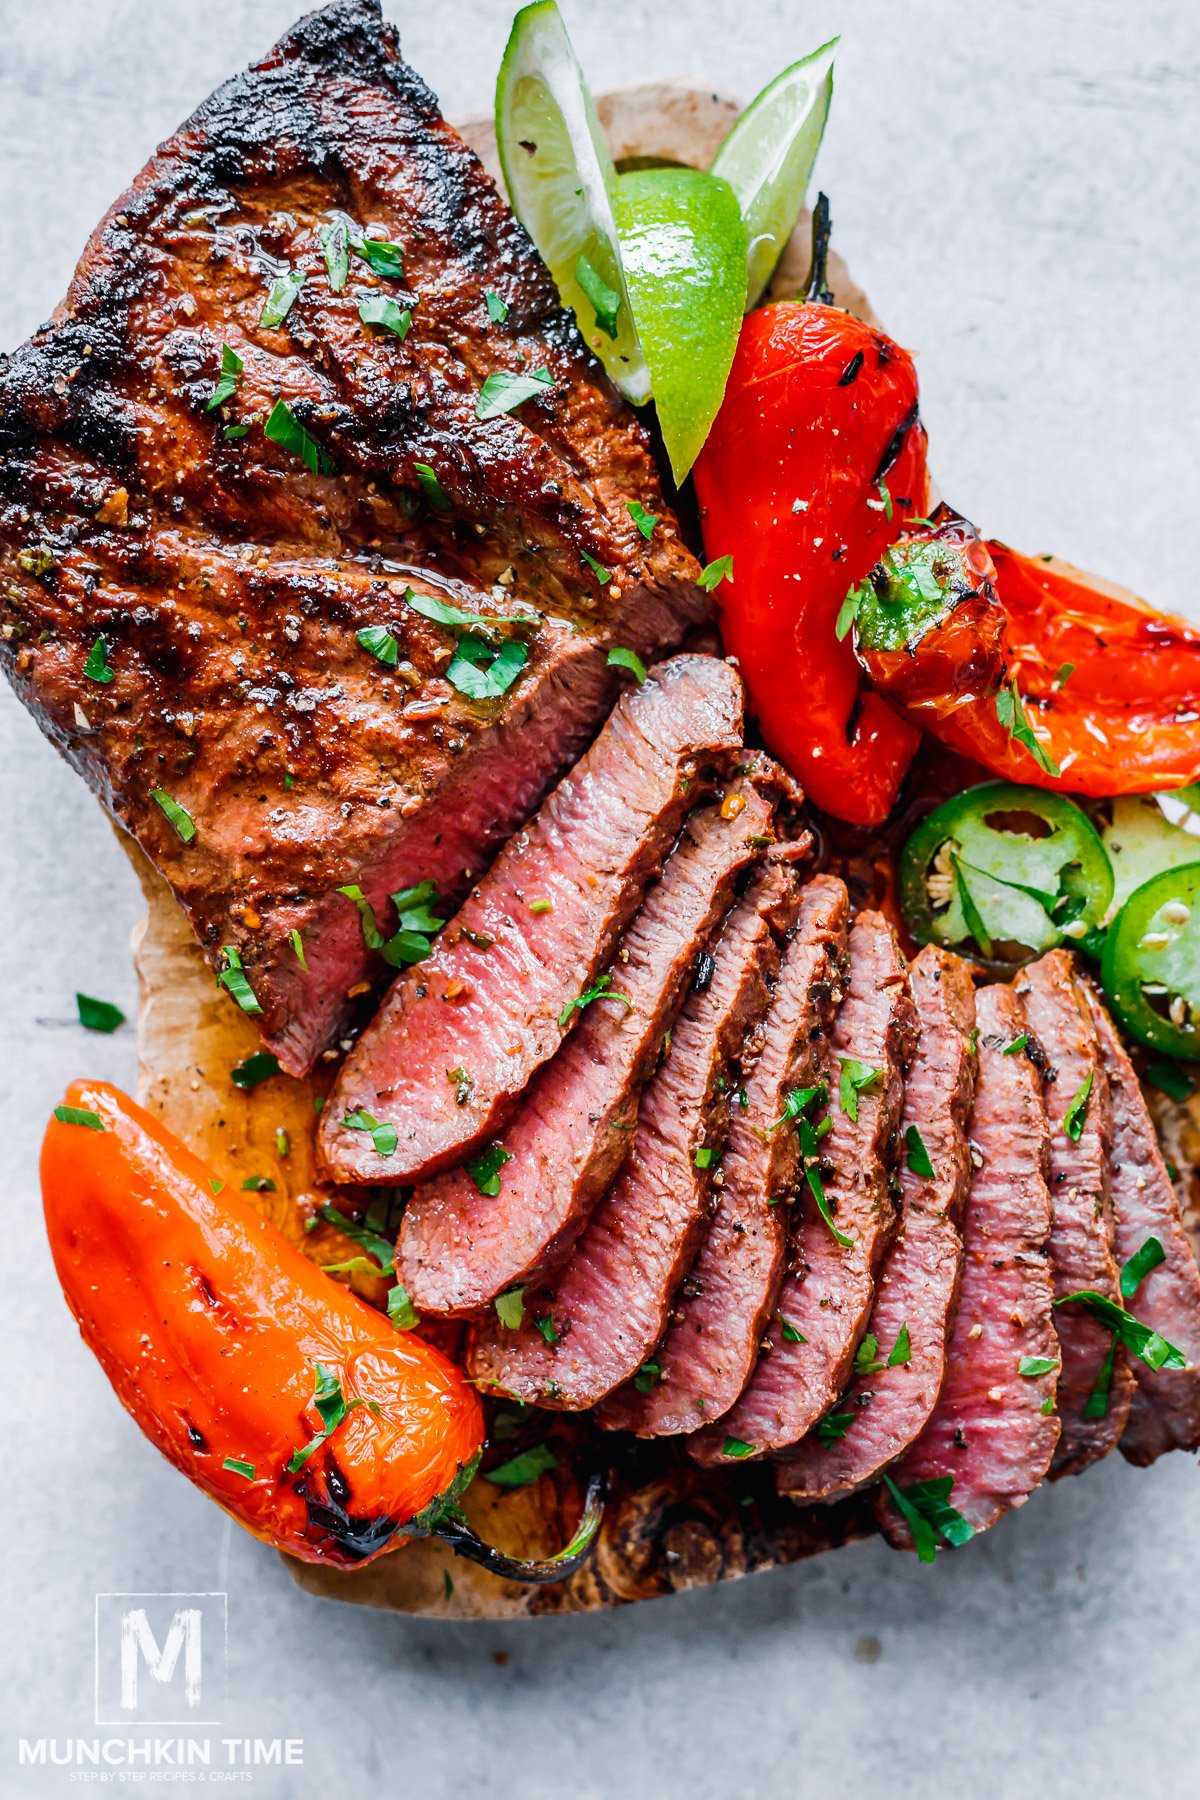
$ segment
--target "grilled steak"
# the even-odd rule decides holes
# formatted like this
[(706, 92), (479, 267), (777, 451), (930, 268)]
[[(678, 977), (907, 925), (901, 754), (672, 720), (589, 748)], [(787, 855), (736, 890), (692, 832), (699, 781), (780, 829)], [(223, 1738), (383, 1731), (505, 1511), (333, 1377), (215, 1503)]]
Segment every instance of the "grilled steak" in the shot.
[[(637, 1372), (661, 1336), (676, 1292), (694, 1257), (711, 1205), (710, 1171), (725, 1141), (729, 1115), (726, 1076), (749, 1027), (764, 1014), (780, 957), (780, 939), (795, 921), (800, 905), (799, 877), (792, 862), (767, 863), (728, 918), (712, 954), (708, 982), (695, 985), (673, 1027), (664, 1060), (642, 1094), (630, 1152), (615, 1182), (598, 1204), (553, 1290), (526, 1301), (524, 1326), (514, 1332), (489, 1319), (475, 1330), (471, 1372), (524, 1399), (564, 1410), (590, 1407)], [(554, 1342), (539, 1323), (551, 1318)]]
[[(887, 1473), (898, 1488), (952, 1476), (951, 1505), (978, 1531), (1008, 1510), (1021, 1505), (1049, 1468), (1061, 1427), (1053, 1411), (1058, 1353), (1052, 1309), (1053, 1287), (1046, 1251), (1051, 1225), (1048, 1128), (1042, 1102), (1040, 1073), (1027, 1048), (1010, 1051), (1026, 1028), (1021, 1009), (1010, 988), (997, 984), (976, 997), (980, 1043), (977, 1095), (970, 1129), (978, 1163), (971, 1178), (963, 1219), (964, 1257), (957, 1313), (947, 1348), (944, 1383), (930, 1419), (912, 1447)], [(877, 1503), (881, 1525), (896, 1547), (913, 1545), (908, 1528), (886, 1488)]]
[[(1054, 1217), (1050, 1245), (1056, 1298), (1091, 1289), (1120, 1304), (1109, 1168), (1112, 1129), (1110, 1095), (1095, 1024), (1069, 954), (1056, 949), (1025, 970), (1013, 983), (1027, 1021), (1048, 1058), (1044, 1098), (1050, 1129), (1050, 1188)], [(1052, 1478), (1077, 1472), (1109, 1453), (1120, 1439), (1128, 1417), (1134, 1383), (1122, 1346), (1113, 1344), (1112, 1332), (1080, 1304), (1057, 1307), (1055, 1320), (1063, 1358), (1057, 1400), (1062, 1429), (1051, 1472)], [(1108, 1406), (1100, 1404), (1099, 1393), (1109, 1383)], [(1110, 1380), (1107, 1364), (1115, 1348)]]
[[(508, 1158), (499, 1174), (499, 1193), (478, 1181), (475, 1163), (448, 1172), (419, 1187), (405, 1210), (397, 1248), (397, 1267), (418, 1311), (458, 1315), (479, 1309), (504, 1290), (554, 1269), (564, 1260), (596, 1201), (629, 1152), (641, 1088), (653, 1068), (691, 972), (731, 899), (735, 875), (758, 856), (771, 824), (772, 803), (744, 780), (718, 804), (691, 816), (665, 870), (622, 939), (613, 965), (611, 997), (601, 994), (588, 1005), (574, 1034), (537, 1076), (500, 1141)], [(473, 1360), (473, 1373), (504, 1383), (490, 1365), (487, 1330)]]
[[(820, 1144), (819, 1176), (834, 1226), (825, 1221), (812, 1193), (801, 1193), (788, 1247), (788, 1268), (758, 1361), (742, 1396), (721, 1422), (690, 1441), (689, 1452), (707, 1465), (758, 1455), (796, 1443), (813, 1427), (845, 1386), (868, 1320), (875, 1290), (875, 1275), (893, 1227), (896, 1212), (889, 1191), (892, 1144), (903, 1101), (903, 1070), (912, 1054), (916, 1025), (904, 962), (892, 927), (880, 913), (860, 913), (850, 934), (848, 984), (831, 1029), (824, 1065), (830, 1131)], [(833, 1228), (851, 1241), (838, 1242)]]
[[(901, 1126), (900, 1215), (896, 1233), (878, 1282), (865, 1345), (874, 1338), (874, 1350), (837, 1404), (837, 1425), (819, 1436), (813, 1432), (780, 1460), (776, 1478), (780, 1489), (800, 1501), (828, 1500), (867, 1484), (910, 1445), (929, 1419), (945, 1375), (947, 1335), (957, 1294), (962, 1261), (961, 1217), (971, 1170), (966, 1126), (974, 1098), (977, 1060), (972, 1044), (975, 1021), (975, 989), (969, 964), (931, 944), (910, 965), (910, 983), (919, 1023), (917, 1048), (907, 1073)], [(933, 1171), (923, 1174), (922, 1148)]]
[(1110, 1168), (1114, 1211), (1116, 1260), (1124, 1265), (1152, 1235), (1162, 1247), (1165, 1259), (1146, 1275), (1126, 1303), (1137, 1317), (1181, 1351), (1188, 1361), (1186, 1368), (1152, 1370), (1138, 1358), (1131, 1363), (1136, 1385), (1120, 1447), (1127, 1459), (1143, 1467), (1170, 1449), (1200, 1449), (1200, 1278), (1178, 1204), (1135, 1071), (1105, 1008), (1090, 989), (1085, 989), (1095, 1022), (1111, 1095), (1113, 1130)]
[[(301, 1073), (350, 1017), (348, 991), (389, 977), (337, 887), (356, 882), (378, 910), (392, 891), (432, 879), (453, 902), (587, 744), (617, 691), (605, 652), (616, 641), (650, 659), (709, 611), (658, 486), (646, 436), (587, 350), (524, 231), (399, 52), (374, 0), (342, 0), (303, 21), (260, 63), (219, 90), (155, 155), (95, 231), (57, 317), (0, 365), (0, 655), (20, 697), (169, 881), (216, 967), (227, 944), (242, 958), (268, 1040), (286, 1069)], [(480, 390), (489, 376), (545, 370), (551, 381), (515, 410), (479, 419)], [(402, 598), (411, 587), (420, 605), (524, 622), (483, 627), (450, 665), (463, 626), (425, 617)], [(529, 652), (512, 686), (478, 668), (505, 642), (504, 671)], [(660, 519), (647, 542), (626, 509), (632, 501)]]
[(839, 995), (838, 978), (844, 956), (848, 897), (843, 882), (821, 874), (805, 885), (795, 934), (783, 958), (753, 1069), (732, 1102), (719, 1203), (682, 1292), (664, 1341), (654, 1356), (659, 1375), (645, 1392), (629, 1381), (603, 1401), (595, 1414), (602, 1425), (651, 1437), (691, 1432), (728, 1411), (749, 1378), (767, 1322), (774, 1309), (783, 1268), (785, 1203), (799, 1179), (798, 1143), (788, 1121), (788, 1094), (817, 1082), (824, 1058), (824, 1035)]
[[(715, 657), (681, 656), (661, 666), (641, 685), (623, 696), (595, 744), (544, 804), (529, 827), (510, 840), (426, 959), (399, 979), (341, 1071), (322, 1116), (321, 1151), (335, 1177), (352, 1181), (416, 1181), (459, 1161), (503, 1124), (527, 1084), (581, 1014), (567, 1004), (590, 988), (684, 819), (711, 781), (708, 761), (727, 764), (742, 742), (742, 692), (735, 670)], [(394, 1154), (380, 1155), (370, 1131), (351, 1129), (345, 1118), (361, 1113), (395, 1127), (399, 1139)]]

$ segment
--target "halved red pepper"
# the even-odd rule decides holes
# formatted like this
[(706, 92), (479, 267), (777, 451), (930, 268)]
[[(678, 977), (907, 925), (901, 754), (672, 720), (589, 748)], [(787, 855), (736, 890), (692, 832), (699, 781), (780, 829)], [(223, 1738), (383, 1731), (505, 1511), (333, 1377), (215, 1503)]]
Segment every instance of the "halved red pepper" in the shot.
[(912, 358), (881, 331), (832, 306), (811, 300), (772, 304), (746, 316), (721, 410), (694, 469), (707, 557), (733, 556), (733, 575), (716, 590), (725, 645), (738, 662), (764, 740), (824, 810), (856, 824), (878, 824), (887, 816), (919, 735), (863, 686), (850, 643), (839, 641), (834, 630), (847, 590), (862, 579), (912, 515), (924, 513), (927, 492), (926, 435), (919, 421), (917, 383)]

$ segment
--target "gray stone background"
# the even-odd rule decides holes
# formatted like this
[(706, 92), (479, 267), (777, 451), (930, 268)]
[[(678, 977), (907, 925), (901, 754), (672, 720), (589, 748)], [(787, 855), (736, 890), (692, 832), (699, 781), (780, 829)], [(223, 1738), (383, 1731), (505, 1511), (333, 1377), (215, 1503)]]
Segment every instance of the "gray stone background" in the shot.
[[(68, 1076), (89, 1071), (133, 1085), (133, 1035), (86, 1036), (72, 1020), (76, 987), (134, 1006), (127, 939), (140, 907), (132, 878), (96, 805), (7, 695), (0, 700), (0, 852), (5, 876), (0, 958), (3, 1132), (4, 1631), (0, 1636), (0, 1794), (66, 1791), (66, 1772), (17, 1770), (16, 1736), (92, 1730), (92, 1596), (104, 1590), (229, 1590), (230, 1733), (303, 1736), (304, 1770), (255, 1782), (258, 1795), (561, 1795), (705, 1800), (757, 1795), (1188, 1796), (1196, 1792), (1200, 1499), (1195, 1468), (1178, 1455), (1146, 1473), (1111, 1462), (1034, 1500), (991, 1535), (931, 1569), (868, 1544), (795, 1569), (613, 1615), (518, 1626), (449, 1627), (359, 1612), (303, 1598), (272, 1555), (229, 1524), (147, 1447), (80, 1346), (53, 1280), (38, 1213), (35, 1155), (44, 1119)], [(840, 29), (839, 89), (819, 173), (834, 202), (836, 239), (894, 335), (919, 351), (924, 407), (941, 487), (984, 528), (1030, 550), (1051, 549), (1134, 585), (1164, 605), (1200, 612), (1194, 591), (1197, 454), (1197, 29), (1190, 0), (744, 0), (735, 9), (705, 0), (563, 0), (577, 46), (597, 89), (658, 76), (691, 79), (747, 98), (782, 65)], [(0, 346), (16, 345), (58, 302), (88, 230), (154, 146), (206, 93), (291, 23), (295, 0), (0, 0)], [(511, 9), (505, 0), (386, 0), (409, 53), (454, 116), (486, 108)]]

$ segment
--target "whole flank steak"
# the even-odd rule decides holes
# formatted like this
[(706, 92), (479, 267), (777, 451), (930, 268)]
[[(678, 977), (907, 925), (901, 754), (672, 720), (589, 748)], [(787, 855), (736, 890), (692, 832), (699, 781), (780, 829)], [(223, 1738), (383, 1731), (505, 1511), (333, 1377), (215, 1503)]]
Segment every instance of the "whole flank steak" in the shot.
[(56, 317), (0, 364), (0, 658), (20, 698), (170, 883), (208, 954), (289, 1072), (302, 1073), (344, 1028), (357, 997), (395, 972), (367, 941), (345, 886), (355, 886), (385, 929), (393, 894), (431, 881), (449, 910), (592, 737), (623, 679), (605, 660), (616, 643), (650, 662), (710, 611), (661, 492), (645, 433), (586, 347), (521, 225), (400, 53), (375, 0), (340, 0), (303, 20), (259, 63), (218, 90), (156, 154), (95, 230)]

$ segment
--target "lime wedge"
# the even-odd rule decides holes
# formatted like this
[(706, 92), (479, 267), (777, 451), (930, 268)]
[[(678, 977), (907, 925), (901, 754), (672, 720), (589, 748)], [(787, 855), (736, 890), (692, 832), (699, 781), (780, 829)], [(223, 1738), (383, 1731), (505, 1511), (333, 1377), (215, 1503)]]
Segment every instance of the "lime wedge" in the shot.
[(748, 271), (747, 310), (757, 304), (802, 209), (832, 99), (834, 56), (840, 40), (835, 38), (779, 74), (738, 118), (711, 164), (711, 172), (729, 182), (738, 198), (748, 234)]
[(496, 130), (501, 164), (510, 201), (551, 271), (563, 302), (574, 310), (581, 332), (626, 398), (639, 406), (650, 398), (649, 374), (637, 338), (622, 269), (611, 199), (616, 175), (583, 74), (554, 0), (538, 0), (517, 13), (501, 64), (496, 91)]
[(745, 299), (747, 239), (737, 198), (728, 183), (712, 174), (680, 167), (633, 171), (618, 177), (614, 193), (614, 210), (633, 317), (649, 370), (661, 430), (676, 482), (681, 482), (698, 454), (721, 403), (737, 343)]

